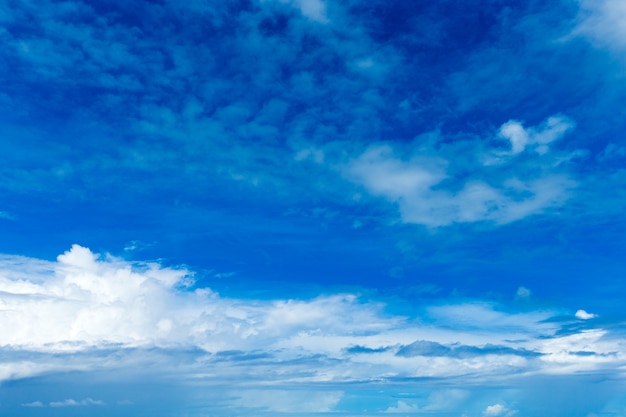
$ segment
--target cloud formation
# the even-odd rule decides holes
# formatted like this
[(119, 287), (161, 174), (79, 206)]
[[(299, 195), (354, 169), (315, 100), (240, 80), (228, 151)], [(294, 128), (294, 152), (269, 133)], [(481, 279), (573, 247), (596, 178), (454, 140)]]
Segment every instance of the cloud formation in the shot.
[(87, 398), (79, 401), (72, 399), (68, 399), (61, 401), (54, 401), (49, 403), (49, 407), (68, 407), (89, 406), (95, 406), (93, 405), (99, 406), (106, 405), (103, 401), (98, 400), (94, 400), (91, 398)]
[(597, 45), (613, 49), (622, 50), (626, 47), (626, 24), (624, 24), (626, 17), (626, 7), (623, 2), (612, 0), (579, 0), (580, 6), (580, 13), (579, 22), (574, 30), (574, 34), (584, 35)]
[(489, 406), (484, 410), (483, 415), (486, 417), (497, 417), (502, 416), (509, 417), (517, 414), (517, 410), (510, 410), (502, 404), (495, 404)]
[[(482, 377), (502, 377), (513, 372), (568, 372), (567, 368), (592, 370), (623, 361), (624, 344), (604, 341), (607, 331), (587, 330), (567, 336), (557, 336), (558, 326), (549, 320), (551, 312), (508, 313), (496, 311), (492, 305), (484, 303), (447, 304), (428, 307), (422, 320), (431, 321), (431, 325), (415, 325), (410, 318), (387, 314), (382, 303), (362, 301), (354, 294), (330, 294), (306, 300), (252, 300), (224, 298), (208, 289), (196, 287), (190, 271), (149, 262), (129, 262), (109, 255), (100, 256), (81, 246), (75, 245), (53, 262), (8, 256), (2, 257), (0, 280), (0, 323), (5, 330), (1, 347), (5, 355), (0, 367), (0, 379), (15, 379), (58, 370), (132, 369), (157, 360), (166, 372), (187, 373), (198, 378), (210, 377), (201, 369), (210, 363), (212, 378), (231, 376), (239, 363), (247, 363), (247, 380), (302, 381), (317, 382), (375, 380), (392, 377), (445, 376), (468, 377), (480, 370)], [(98, 405), (85, 400), (56, 405)], [(29, 352), (29, 360), (23, 360), (20, 352)]]
[(597, 316), (596, 314), (589, 313), (584, 310), (580, 309), (576, 311), (575, 316), (580, 319), (583, 320), (588, 320), (594, 318), (598, 317)]
[(498, 132), (500, 136), (510, 141), (511, 145), (511, 154), (515, 155), (524, 151), (526, 147), (532, 146), (534, 151), (541, 155), (549, 152), (549, 144), (559, 139), (569, 131), (574, 128), (573, 122), (567, 118), (562, 116), (552, 116), (542, 123), (540, 127), (527, 129), (518, 121), (511, 120), (502, 125)]
[[(352, 160), (343, 169), (344, 176), (362, 186), (371, 194), (382, 197), (398, 205), (403, 221), (434, 227), (460, 223), (482, 222), (487, 221), (500, 224), (512, 222), (563, 205), (568, 198), (570, 190), (577, 185), (558, 166), (561, 155), (548, 157), (549, 145), (563, 136), (575, 126), (570, 120), (562, 116), (551, 116), (538, 127), (524, 128), (519, 121), (510, 121), (499, 127), (498, 136), (511, 142), (511, 151), (505, 152), (495, 149), (447, 147), (438, 152), (432, 146), (409, 152), (409, 157), (402, 158), (391, 145), (385, 144), (374, 145)], [(527, 147), (532, 147), (538, 159), (517, 162), (510, 160), (524, 151)], [(468, 162), (460, 158), (458, 152), (474, 152), (474, 158)], [(540, 171), (530, 171), (530, 166), (539, 167)], [(497, 166), (507, 166), (506, 172), (499, 170)]]

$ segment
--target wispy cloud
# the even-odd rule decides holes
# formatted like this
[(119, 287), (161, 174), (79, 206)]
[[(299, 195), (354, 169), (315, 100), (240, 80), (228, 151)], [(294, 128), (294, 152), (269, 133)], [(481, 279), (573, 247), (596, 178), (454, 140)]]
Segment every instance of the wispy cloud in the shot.
[(86, 398), (81, 400), (67, 399), (60, 401), (50, 401), (47, 405), (40, 401), (36, 401), (29, 403), (23, 403), (22, 406), (25, 407), (37, 407), (39, 408), (48, 406), (49, 407), (57, 408), (64, 407), (74, 407), (97, 406), (102, 406), (106, 405), (103, 401), (99, 400), (95, 400), (91, 398)]
[(607, 0), (580, 0), (580, 12), (578, 24), (574, 30), (573, 34), (585, 36), (594, 43), (603, 47), (608, 47), (612, 49), (622, 50), (626, 45), (626, 26), (624, 22), (626, 18), (626, 6), (621, 1)]
[(23, 403), (22, 406), (25, 407), (44, 407), (44, 404), (40, 401), (36, 401), (28, 403)]
[(94, 400), (91, 398), (87, 398), (78, 401), (73, 399), (68, 399), (61, 401), (54, 401), (49, 403), (50, 407), (67, 407), (90, 406), (101, 406), (106, 404), (102, 401), (98, 400)]

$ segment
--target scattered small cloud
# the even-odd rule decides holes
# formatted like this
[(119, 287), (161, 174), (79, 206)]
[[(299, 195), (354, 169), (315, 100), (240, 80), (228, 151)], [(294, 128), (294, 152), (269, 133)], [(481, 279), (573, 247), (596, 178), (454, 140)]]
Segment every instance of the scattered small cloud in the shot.
[(510, 417), (517, 414), (517, 410), (511, 410), (501, 404), (495, 404), (487, 407), (483, 412), (483, 416), (488, 417)]
[(44, 407), (44, 404), (40, 401), (35, 401), (33, 402), (21, 404), (23, 407)]
[(573, 129), (575, 125), (569, 118), (561, 115), (548, 117), (540, 126), (532, 128), (525, 128), (521, 122), (513, 120), (507, 122), (501, 126), (498, 133), (501, 137), (510, 141), (511, 147), (510, 154), (515, 155), (521, 153), (528, 147), (532, 147), (535, 152), (542, 155), (549, 151), (549, 145), (562, 137), (569, 131)]
[[(67, 399), (60, 401), (55, 401), (49, 402), (47, 406), (55, 408), (66, 407), (73, 407), (96, 406), (102, 406), (106, 405), (103, 401), (99, 400), (95, 400), (91, 398), (86, 398), (82, 400)], [(33, 401), (35, 402), (20, 404), (24, 407), (47, 407), (42, 401)]]
[(531, 290), (525, 287), (521, 286), (517, 289), (516, 296), (516, 298), (521, 299), (529, 299), (532, 294)]
[(223, 272), (219, 273), (216, 273), (212, 276), (218, 279), (226, 279), (234, 276), (238, 274), (235, 272)]
[(385, 413), (414, 413), (419, 411), (419, 407), (417, 405), (409, 404), (403, 401), (399, 400), (396, 406), (391, 406), (385, 410)]
[(592, 319), (597, 317), (597, 315), (592, 313), (588, 313), (587, 311), (580, 309), (576, 311), (575, 316), (576, 317), (579, 319), (583, 320), (587, 320)]
[(124, 248), (124, 251), (128, 252), (145, 250), (146, 249), (155, 245), (155, 243), (148, 243), (142, 242), (138, 240), (134, 240), (127, 243)]

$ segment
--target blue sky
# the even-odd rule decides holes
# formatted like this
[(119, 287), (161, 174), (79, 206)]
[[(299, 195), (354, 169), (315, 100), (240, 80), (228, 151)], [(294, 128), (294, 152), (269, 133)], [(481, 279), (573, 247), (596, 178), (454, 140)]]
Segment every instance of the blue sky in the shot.
[(626, 417), (626, 353), (624, 300), (626, 173), (626, 3), (611, 0), (507, 1), (304, 0), (154, 1), (50, 1), (0, 0), (0, 412), (3, 416), (289, 416)]

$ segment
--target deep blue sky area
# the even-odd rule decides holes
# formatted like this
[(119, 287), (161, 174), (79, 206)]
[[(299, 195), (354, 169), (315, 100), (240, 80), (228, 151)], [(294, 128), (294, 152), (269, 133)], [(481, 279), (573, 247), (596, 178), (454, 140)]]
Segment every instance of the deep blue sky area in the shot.
[(540, 417), (626, 417), (624, 310), (626, 257), (626, 3), (615, 0), (508, 1), (332, 0), (56, 1), (0, 0), (0, 416), (118, 415), (123, 416), (369, 416)]

